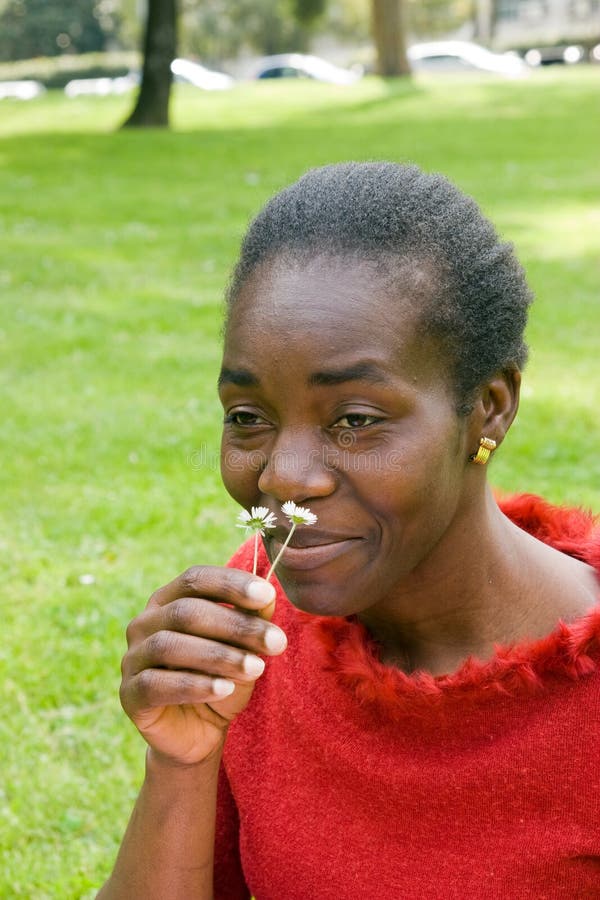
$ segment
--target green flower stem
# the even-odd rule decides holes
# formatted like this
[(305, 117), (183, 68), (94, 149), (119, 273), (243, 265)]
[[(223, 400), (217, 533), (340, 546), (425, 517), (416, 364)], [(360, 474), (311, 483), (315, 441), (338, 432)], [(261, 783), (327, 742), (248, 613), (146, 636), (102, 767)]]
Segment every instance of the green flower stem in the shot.
[(258, 550), (258, 546), (259, 532), (255, 530), (254, 550), (253, 571), (253, 575), (256, 575), (257, 569)]
[(268, 582), (274, 572), (275, 568), (288, 544), (296, 528), (298, 523), (294, 522), (284, 543), (271, 566), (266, 577), (266, 581)]

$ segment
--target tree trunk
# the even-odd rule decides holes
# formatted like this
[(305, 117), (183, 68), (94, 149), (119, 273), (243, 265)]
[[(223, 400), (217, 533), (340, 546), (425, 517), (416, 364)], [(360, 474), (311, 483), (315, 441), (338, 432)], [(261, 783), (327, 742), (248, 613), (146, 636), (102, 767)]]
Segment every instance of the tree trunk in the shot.
[(410, 75), (410, 66), (406, 51), (406, 0), (372, 0), (371, 8), (372, 16), (372, 30), (377, 56), (377, 73), (384, 77)]
[(487, 46), (490, 46), (494, 35), (497, 13), (496, 4), (495, 0), (475, 0), (474, 13), (475, 11), (474, 32), (475, 40)]
[(177, 0), (148, 0), (148, 8), (144, 42), (144, 59), (141, 86), (134, 109), (128, 119), (124, 122), (123, 127), (169, 127), (169, 103), (172, 78), (170, 66), (176, 55), (176, 34)]

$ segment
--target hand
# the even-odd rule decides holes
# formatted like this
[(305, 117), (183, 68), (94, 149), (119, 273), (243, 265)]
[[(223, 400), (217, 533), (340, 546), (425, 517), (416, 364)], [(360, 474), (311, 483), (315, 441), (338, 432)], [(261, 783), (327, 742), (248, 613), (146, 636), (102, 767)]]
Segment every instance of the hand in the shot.
[(128, 650), (122, 662), (121, 702), (125, 711), (155, 753), (174, 764), (189, 765), (201, 762), (222, 747), (229, 724), (247, 705), (264, 664), (259, 655), (278, 655), (287, 647), (287, 640), (282, 630), (268, 622), (274, 611), (275, 589), (261, 577), (236, 569), (198, 566), (190, 569), (152, 595), (145, 610), (129, 624), (127, 631)]

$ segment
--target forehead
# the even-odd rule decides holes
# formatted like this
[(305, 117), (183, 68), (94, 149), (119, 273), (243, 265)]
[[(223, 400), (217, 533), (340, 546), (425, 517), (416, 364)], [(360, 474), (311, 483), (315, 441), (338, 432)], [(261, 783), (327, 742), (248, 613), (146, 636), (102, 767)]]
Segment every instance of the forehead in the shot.
[(306, 260), (277, 259), (258, 268), (242, 286), (230, 312), (226, 332), (226, 341), (234, 340), (242, 330), (246, 340), (254, 333), (264, 334), (273, 330), (310, 333), (315, 339), (317, 328), (320, 334), (327, 332), (337, 343), (370, 337), (383, 340), (392, 334), (401, 339), (403, 334), (414, 331), (434, 287), (430, 271), (425, 265), (411, 259), (393, 265), (385, 260), (369, 260), (335, 256), (323, 256)]
[(439, 348), (423, 336), (420, 323), (433, 289), (432, 278), (426, 267), (412, 260), (393, 268), (380, 262), (336, 257), (321, 257), (303, 262), (278, 260), (258, 269), (242, 287), (231, 309), (225, 333), (224, 368), (285, 372), (310, 379), (311, 373), (359, 363), (363, 360), (376, 363), (385, 369), (419, 381), (425, 376), (439, 378)]

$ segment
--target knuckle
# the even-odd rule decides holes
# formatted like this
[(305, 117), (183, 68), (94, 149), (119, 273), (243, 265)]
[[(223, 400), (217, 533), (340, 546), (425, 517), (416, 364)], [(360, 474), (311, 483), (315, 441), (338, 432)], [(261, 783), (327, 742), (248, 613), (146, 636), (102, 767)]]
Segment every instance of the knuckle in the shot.
[(263, 620), (256, 616), (237, 614), (231, 618), (231, 625), (232, 637), (238, 642), (242, 642), (254, 639), (261, 639), (265, 631), (266, 626)]
[(151, 669), (143, 669), (138, 675), (135, 680), (136, 693), (140, 700), (145, 702), (149, 702), (156, 690), (157, 684), (157, 672)]
[(192, 566), (185, 570), (179, 578), (179, 587), (183, 593), (188, 592), (194, 595), (201, 594), (203, 590), (217, 593), (220, 591), (225, 596), (244, 592), (247, 585), (253, 578), (249, 573), (228, 567), (218, 567), (200, 564)]
[(160, 585), (154, 589), (149, 598), (148, 602), (151, 603), (154, 599), (158, 597), (167, 585), (166, 584), (164, 585)]
[(158, 663), (163, 663), (169, 659), (175, 649), (176, 637), (174, 634), (167, 631), (161, 630), (150, 635), (146, 642), (147, 652), (150, 659)]
[(119, 688), (119, 699), (122, 707), (128, 716), (132, 713), (136, 705), (136, 691), (130, 679), (123, 678)]
[(185, 570), (180, 577), (181, 583), (184, 590), (194, 591), (206, 580), (207, 566), (199, 565), (194, 565)]
[(136, 617), (128, 623), (126, 628), (125, 635), (128, 647), (130, 647), (136, 642), (139, 632), (140, 628), (139, 617)]
[(122, 682), (119, 689), (119, 697), (122, 708), (126, 711), (128, 710), (128, 690), (125, 682)]
[(149, 598), (147, 603), (147, 607), (151, 607), (159, 605), (160, 598), (164, 589), (165, 588), (158, 588), (151, 594)]
[(235, 666), (238, 661), (238, 654), (231, 648), (224, 644), (217, 642), (210, 642), (205, 645), (204, 651), (205, 663), (211, 667), (224, 665), (231, 666)]
[(181, 598), (172, 602), (168, 607), (168, 612), (169, 624), (174, 631), (187, 632), (192, 626), (195, 617), (194, 615), (197, 604), (187, 598)]
[(184, 671), (179, 671), (174, 681), (174, 690), (177, 696), (184, 699), (190, 696), (193, 692), (197, 691), (199, 678)]

